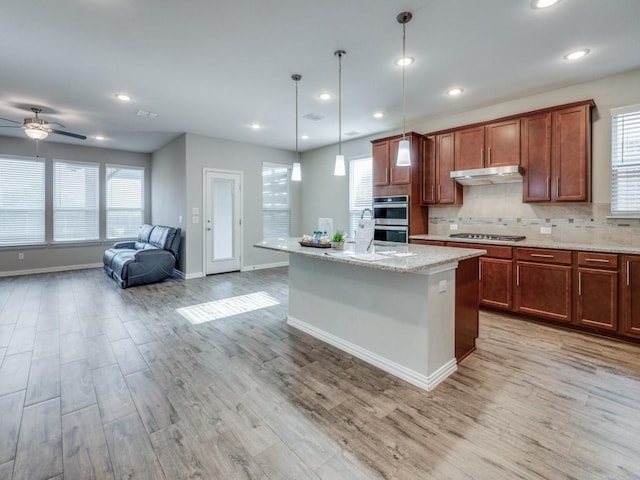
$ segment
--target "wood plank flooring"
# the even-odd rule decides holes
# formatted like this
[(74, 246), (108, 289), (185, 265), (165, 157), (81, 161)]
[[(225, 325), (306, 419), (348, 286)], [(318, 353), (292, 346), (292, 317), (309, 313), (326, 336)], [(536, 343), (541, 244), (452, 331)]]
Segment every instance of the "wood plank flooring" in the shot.
[[(98, 269), (0, 279), (0, 480), (19, 479), (274, 479), (411, 479), (640, 479), (640, 347), (527, 322), (504, 315), (482, 312), (478, 350), (463, 362), (456, 373), (429, 394), (287, 326), (287, 269), (228, 274), (186, 281), (170, 280), (159, 284), (121, 290)], [(175, 310), (222, 299), (264, 291), (280, 304), (194, 325)]]

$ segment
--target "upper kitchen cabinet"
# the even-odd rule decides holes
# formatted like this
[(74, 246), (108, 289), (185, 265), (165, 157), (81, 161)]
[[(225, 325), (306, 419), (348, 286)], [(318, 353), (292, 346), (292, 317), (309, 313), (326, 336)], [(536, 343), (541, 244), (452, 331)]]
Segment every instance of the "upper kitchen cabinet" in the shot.
[[(413, 132), (406, 134), (406, 138), (410, 141), (412, 166), (396, 166), (396, 160), (398, 149), (398, 144), (402, 139), (402, 135), (376, 140), (372, 141), (373, 175), (373, 181), (374, 191), (377, 187), (400, 186), (406, 186), (406, 192), (399, 192), (398, 189), (392, 189), (388, 192), (378, 192), (382, 195), (391, 194), (409, 194), (409, 186), (412, 181), (412, 171), (419, 172), (422, 158), (422, 136)], [(416, 174), (416, 181), (420, 178), (419, 174)], [(375, 196), (379, 194), (374, 192)]]
[(427, 205), (434, 204), (462, 204), (462, 187), (450, 177), (450, 173), (454, 168), (454, 132), (449, 132), (427, 137), (424, 139), (423, 154), (423, 176), (422, 203)]
[(595, 104), (591, 100), (531, 114), (522, 119), (522, 165), (525, 171), (523, 181), (523, 202), (581, 202), (590, 201), (591, 143), (591, 110)]
[(455, 170), (465, 170), (510, 165), (520, 165), (520, 118), (507, 120), (463, 129), (455, 130)]

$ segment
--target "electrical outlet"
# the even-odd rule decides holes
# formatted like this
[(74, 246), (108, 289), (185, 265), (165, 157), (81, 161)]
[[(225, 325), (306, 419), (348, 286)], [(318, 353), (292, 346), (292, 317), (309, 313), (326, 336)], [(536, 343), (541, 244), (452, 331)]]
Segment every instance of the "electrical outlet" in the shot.
[(183, 218), (181, 214), (178, 219), (178, 223), (181, 224), (182, 224), (182, 223)]
[(18, 255), (18, 260), (24, 260), (24, 254), (23, 252), (19, 252)]
[(540, 227), (540, 233), (546, 235), (551, 235), (552, 233), (552, 228), (550, 227)]
[(458, 230), (458, 224), (450, 224), (450, 230)]
[(438, 291), (439, 293), (443, 293), (447, 291), (447, 282), (446, 280), (442, 280), (439, 282)]

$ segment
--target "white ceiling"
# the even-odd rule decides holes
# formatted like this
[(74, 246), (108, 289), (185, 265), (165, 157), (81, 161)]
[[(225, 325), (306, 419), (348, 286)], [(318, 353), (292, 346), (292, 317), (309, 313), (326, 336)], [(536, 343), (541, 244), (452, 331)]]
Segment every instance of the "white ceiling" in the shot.
[[(393, 64), (401, 55), (402, 29), (395, 16), (406, 9), (415, 15), (407, 27), (407, 53), (417, 60), (407, 71), (407, 123), (471, 109), (640, 67), (640, 0), (563, 0), (551, 9), (530, 9), (530, 0), (268, 0), (60, 0), (43, 2), (3, 0), (0, 16), (0, 116), (20, 121), (29, 114), (28, 106), (44, 107), (43, 119), (63, 123), (68, 131), (88, 135), (85, 142), (53, 134), (46, 140), (146, 152), (154, 151), (184, 131), (291, 150), (295, 148), (295, 85), (290, 74), (301, 73), (299, 117), (311, 113), (325, 117), (318, 122), (300, 118), (300, 132), (311, 137), (300, 141), (300, 151), (338, 142), (337, 100), (322, 102), (316, 97), (322, 90), (337, 94), (338, 60), (333, 51), (344, 48), (348, 53), (343, 60), (343, 139), (353, 138), (344, 133), (356, 131), (359, 137), (402, 127), (401, 69)], [(561, 59), (568, 51), (584, 47), (592, 50), (589, 56), (572, 63)], [(462, 86), (466, 92), (455, 99), (444, 94), (452, 86)], [(126, 105), (114, 99), (115, 92), (125, 92), (134, 99)], [(159, 113), (155, 119), (137, 117), (138, 109)], [(20, 129), (0, 128), (0, 135), (24, 135)], [(376, 109), (387, 114), (381, 121), (371, 117)], [(265, 127), (255, 132), (247, 125), (258, 121)], [(90, 137), (100, 134), (108, 138), (102, 143)]]

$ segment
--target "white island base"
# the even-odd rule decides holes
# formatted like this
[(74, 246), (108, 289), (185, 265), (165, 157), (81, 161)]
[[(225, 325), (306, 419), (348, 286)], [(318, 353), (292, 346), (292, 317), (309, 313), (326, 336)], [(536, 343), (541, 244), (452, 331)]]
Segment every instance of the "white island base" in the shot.
[(431, 267), (415, 272), (395, 272), (299, 255), (290, 255), (289, 278), (289, 309), (288, 324), (423, 389), (430, 390), (457, 369), (454, 347), (455, 323), (455, 272), (457, 262)]

